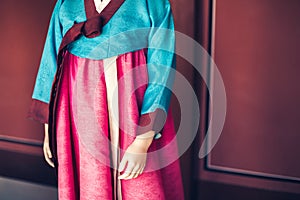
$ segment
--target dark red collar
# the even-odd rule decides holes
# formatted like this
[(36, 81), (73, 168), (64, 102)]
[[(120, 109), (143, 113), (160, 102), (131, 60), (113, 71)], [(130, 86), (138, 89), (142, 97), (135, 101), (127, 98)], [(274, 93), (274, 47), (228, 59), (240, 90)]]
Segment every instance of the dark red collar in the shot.
[(96, 7), (94, 1), (95, 0), (84, 0), (85, 10), (87, 19), (91, 18), (92, 17), (97, 15), (98, 13), (96, 9)]
[(75, 24), (68, 30), (63, 39), (60, 46), (59, 51), (58, 57), (60, 58), (58, 60), (60, 64), (60, 60), (63, 49), (64, 49), (68, 46), (67, 45), (76, 40), (79, 36), (83, 34), (87, 37), (92, 38), (97, 36), (101, 34), (102, 28), (104, 25), (108, 23), (108, 22), (121, 6), (125, 1), (126, 0), (111, 0), (110, 2), (104, 9), (100, 14), (97, 12), (94, 0), (84, 0), (85, 9), (87, 20), (84, 22), (79, 23)]

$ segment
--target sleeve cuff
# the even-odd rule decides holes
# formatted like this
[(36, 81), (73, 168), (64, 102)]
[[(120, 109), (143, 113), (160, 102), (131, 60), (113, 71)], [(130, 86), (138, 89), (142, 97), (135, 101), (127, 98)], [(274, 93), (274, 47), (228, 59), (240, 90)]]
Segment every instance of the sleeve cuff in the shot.
[(149, 131), (155, 131), (156, 135), (155, 138), (159, 138), (159, 136), (157, 134), (161, 135), (160, 134), (159, 132), (163, 129), (166, 119), (167, 115), (162, 109), (158, 108), (153, 112), (147, 113), (140, 116), (138, 129), (137, 131), (137, 135), (140, 135)]
[(48, 123), (49, 105), (50, 104), (34, 99), (32, 99), (31, 105), (28, 114), (28, 118), (33, 119), (41, 123)]
[[(161, 109), (157, 108), (154, 112), (147, 113), (140, 116), (138, 129), (137, 134), (138, 135), (145, 133), (152, 130), (158, 133), (161, 131), (165, 123), (167, 114)], [(28, 114), (28, 118), (33, 119), (40, 122), (41, 123), (48, 123), (49, 108), (49, 104), (46, 103), (35, 99), (32, 99), (31, 105)]]

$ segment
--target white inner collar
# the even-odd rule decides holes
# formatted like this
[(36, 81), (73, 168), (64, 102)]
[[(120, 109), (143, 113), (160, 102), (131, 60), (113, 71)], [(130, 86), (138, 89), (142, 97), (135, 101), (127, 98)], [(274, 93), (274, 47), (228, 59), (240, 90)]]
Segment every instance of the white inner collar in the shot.
[(95, 6), (98, 13), (101, 13), (103, 10), (108, 4), (111, 0), (94, 0)]

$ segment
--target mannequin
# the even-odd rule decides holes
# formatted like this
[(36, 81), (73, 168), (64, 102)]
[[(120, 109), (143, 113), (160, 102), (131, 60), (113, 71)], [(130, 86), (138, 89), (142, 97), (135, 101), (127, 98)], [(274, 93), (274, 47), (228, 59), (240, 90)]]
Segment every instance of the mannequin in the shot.
[[(88, 11), (88, 7), (94, 7), (98, 14), (105, 13), (108, 7), (114, 4), (117, 0), (58, 0), (54, 9), (52, 16), (33, 95), (33, 105), (31, 111), (31, 116), (45, 124), (45, 133), (43, 149), (47, 163), (58, 170), (58, 183), (59, 199), (178, 199), (183, 199), (183, 193), (178, 159), (166, 167), (155, 169), (150, 166), (158, 166), (165, 156), (176, 156), (177, 147), (161, 154), (156, 157), (148, 157), (148, 152), (154, 152), (167, 145), (176, 136), (169, 107), (170, 91), (166, 90), (159, 84), (149, 84), (134, 88), (134, 84), (147, 80), (154, 82), (163, 81), (168, 82), (170, 72), (170, 68), (174, 67), (174, 53), (148, 49), (142, 49), (131, 52), (115, 52), (110, 54), (111, 47), (102, 45), (106, 39), (125, 30), (131, 30), (131, 28), (152, 26), (173, 29), (173, 20), (168, 0), (150, 0), (144, 1), (126, 0), (109, 20), (105, 22), (100, 35), (93, 38), (81, 36), (68, 45), (62, 56), (60, 79), (58, 80), (59, 68), (54, 67), (60, 62), (56, 55), (60, 55), (59, 44), (63, 43), (65, 37), (73, 26), (90, 18), (92, 11)], [(174, 47), (175, 42), (173, 37), (154, 37), (150, 31), (147, 42), (169, 41), (169, 46)], [(45, 107), (50, 103), (50, 112), (55, 111), (53, 115), (54, 123), (49, 120)], [(122, 77), (138, 68), (138, 73), (132, 72), (128, 82), (122, 83)], [(99, 47), (108, 53), (90, 54), (91, 50)], [(49, 131), (48, 121), (56, 134)], [(134, 97), (127, 105), (125, 100), (131, 98), (133, 93)], [(51, 105), (53, 101), (57, 102), (52, 110)], [(134, 124), (128, 122), (127, 118), (135, 122)], [(158, 68), (160, 64), (168, 67)], [(130, 47), (130, 39), (126, 41)], [(137, 123), (142, 128), (136, 128)], [(159, 117), (164, 116), (164, 121)], [(142, 35), (136, 35), (138, 39)], [(59, 84), (55, 87), (57, 80)], [(165, 122), (162, 126), (161, 121)]]

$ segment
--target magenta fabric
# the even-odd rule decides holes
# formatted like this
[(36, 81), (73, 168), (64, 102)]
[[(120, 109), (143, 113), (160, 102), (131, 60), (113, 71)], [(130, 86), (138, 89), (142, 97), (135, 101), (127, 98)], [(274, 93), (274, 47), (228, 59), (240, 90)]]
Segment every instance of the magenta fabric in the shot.
[[(115, 199), (113, 191), (113, 170), (110, 166), (111, 154), (113, 148), (110, 144), (107, 103), (106, 96), (106, 82), (103, 70), (103, 61), (81, 58), (66, 52), (63, 63), (62, 80), (58, 98), (56, 121), (56, 133), (58, 165), (58, 191), (60, 200), (108, 200)], [(177, 151), (177, 146), (171, 143), (176, 134), (171, 113), (169, 111), (166, 122), (162, 132), (162, 137), (151, 144), (149, 152), (154, 152), (169, 145), (171, 147), (148, 158), (144, 174), (135, 179), (121, 181), (122, 200), (161, 200), (166, 199), (179, 200), (184, 199), (180, 169)], [(140, 116), (139, 112), (143, 101), (143, 95), (147, 86), (143, 83), (147, 80), (146, 60), (144, 50), (123, 54), (117, 58), (117, 68), (119, 84), (119, 111), (121, 159), (124, 152), (134, 139), (136, 134)], [(152, 170), (169, 159), (176, 160), (162, 169)], [(134, 89), (138, 84), (142, 87)]]

